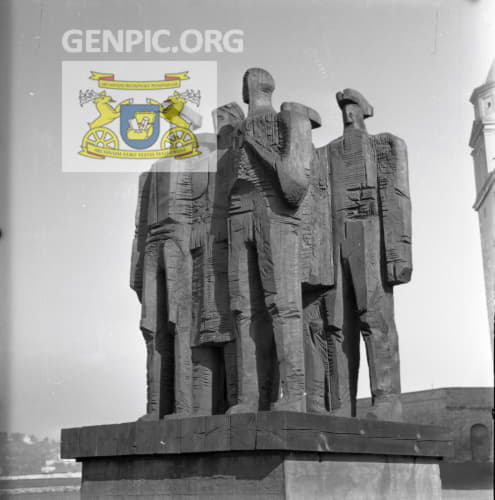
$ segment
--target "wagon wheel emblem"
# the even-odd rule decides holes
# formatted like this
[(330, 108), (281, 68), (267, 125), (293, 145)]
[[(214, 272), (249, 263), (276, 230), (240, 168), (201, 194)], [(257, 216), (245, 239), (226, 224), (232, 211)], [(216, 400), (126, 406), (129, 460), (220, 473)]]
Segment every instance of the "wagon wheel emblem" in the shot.
[(195, 136), (189, 129), (181, 127), (176, 127), (171, 129), (163, 135), (161, 143), (161, 149), (174, 149), (191, 145), (193, 146), (193, 149), (197, 147), (197, 140)]
[(113, 131), (107, 128), (103, 127), (97, 127), (87, 132), (84, 137), (82, 143), (82, 151), (87, 152), (89, 146), (97, 147), (101, 148), (118, 149), (119, 143), (117, 136)]

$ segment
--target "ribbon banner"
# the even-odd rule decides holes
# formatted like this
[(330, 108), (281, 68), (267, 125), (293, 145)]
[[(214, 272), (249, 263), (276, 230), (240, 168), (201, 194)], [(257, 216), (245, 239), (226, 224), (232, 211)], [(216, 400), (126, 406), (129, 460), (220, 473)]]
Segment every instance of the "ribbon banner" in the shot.
[(188, 71), (180, 73), (169, 73), (164, 75), (164, 80), (150, 81), (127, 81), (115, 80), (115, 75), (112, 73), (102, 73), (91, 71), (91, 75), (89, 79), (97, 80), (99, 88), (129, 90), (153, 90), (179, 88), (182, 80), (189, 80)]
[(86, 156), (102, 159), (106, 157), (128, 159), (157, 159), (171, 157), (182, 158), (194, 156), (200, 154), (194, 144), (189, 144), (181, 147), (147, 151), (142, 151), (122, 150), (111, 148), (101, 147), (89, 144), (82, 149), (82, 150), (79, 154)]

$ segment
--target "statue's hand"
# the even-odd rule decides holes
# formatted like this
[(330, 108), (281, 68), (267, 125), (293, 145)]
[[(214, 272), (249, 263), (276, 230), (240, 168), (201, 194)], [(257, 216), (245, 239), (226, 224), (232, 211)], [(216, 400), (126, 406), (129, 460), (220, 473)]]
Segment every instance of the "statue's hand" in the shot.
[(410, 263), (406, 262), (391, 262), (387, 264), (387, 280), (390, 285), (396, 285), (406, 283), (410, 281), (412, 273), (412, 267)]
[(312, 128), (319, 126), (319, 116), (314, 110), (298, 103), (283, 103), (278, 114), (278, 123), (280, 151), (280, 159), (277, 163), (277, 172), (282, 190), (288, 203), (293, 206), (298, 206), (306, 194), (309, 183), (309, 178), (314, 149), (312, 142)]

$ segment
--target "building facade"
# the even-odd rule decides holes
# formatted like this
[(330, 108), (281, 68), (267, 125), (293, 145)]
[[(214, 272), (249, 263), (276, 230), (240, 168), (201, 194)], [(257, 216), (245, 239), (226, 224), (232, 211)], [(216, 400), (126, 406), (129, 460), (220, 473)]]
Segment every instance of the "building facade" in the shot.
[(493, 357), (495, 309), (495, 60), (492, 65), (485, 83), (474, 89), (470, 99), (474, 108), (475, 118), (473, 122), (469, 145), (472, 149), (471, 153), (474, 165), (476, 192), (476, 198), (473, 208), (478, 212), (481, 238), (486, 294), (492, 354)]
[[(403, 408), (405, 422), (429, 425), (437, 425), (449, 428), (452, 432), (454, 443), (455, 456), (448, 460), (454, 462), (493, 462), (493, 420), (492, 413), (494, 402), (494, 396), (493, 387), (450, 387), (405, 393), (401, 394), (401, 401)], [(371, 405), (371, 400), (368, 398), (358, 400), (357, 411), (358, 417), (364, 418)]]
[[(470, 499), (493, 498), (493, 443), (494, 435), (493, 416), (494, 394), (493, 387), (451, 387), (405, 393), (401, 394), (404, 422), (431, 425), (436, 425), (447, 428), (451, 431), (454, 445), (454, 456), (440, 462), (440, 472), (443, 491), (442, 498)], [(358, 400), (357, 407), (357, 417), (365, 418), (372, 401), (367, 398)], [(450, 496), (445, 490), (461, 490), (462, 496)], [(471, 496), (468, 490), (477, 490), (477, 496)]]

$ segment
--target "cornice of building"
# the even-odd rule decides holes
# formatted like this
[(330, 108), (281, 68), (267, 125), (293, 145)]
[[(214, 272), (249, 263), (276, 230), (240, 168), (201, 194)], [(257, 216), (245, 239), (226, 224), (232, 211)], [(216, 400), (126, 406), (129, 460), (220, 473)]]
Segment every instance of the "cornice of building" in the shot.
[(473, 121), (471, 133), (469, 141), (469, 146), (475, 149), (476, 143), (482, 131), (491, 131), (495, 132), (495, 120), (482, 120), (478, 119)]
[(469, 146), (474, 149), (477, 140), (483, 127), (483, 123), (479, 120), (474, 120), (472, 126), (471, 133), (469, 141)]
[(490, 89), (495, 88), (495, 81), (491, 81), (483, 84), (475, 88), (472, 93), (470, 98), (470, 102), (474, 105), (475, 105), (479, 95)]
[(491, 189), (495, 183), (495, 170), (492, 170), (485, 180), (478, 193), (475, 202), (473, 206), (474, 210), (478, 211), (488, 194), (490, 193)]

